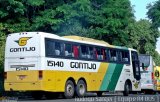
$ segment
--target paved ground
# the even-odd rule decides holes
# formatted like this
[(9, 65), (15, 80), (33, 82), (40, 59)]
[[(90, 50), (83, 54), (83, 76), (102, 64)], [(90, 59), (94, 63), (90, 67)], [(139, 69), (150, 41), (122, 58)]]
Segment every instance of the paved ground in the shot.
[(1, 101), (2, 99), (2, 102), (160, 102), (160, 95), (158, 94), (152, 95), (136, 94), (132, 94), (128, 96), (124, 96), (121, 94), (112, 94), (108, 93), (104, 94), (102, 97), (98, 97), (94, 94), (88, 94), (86, 97), (82, 98), (77, 98), (77, 97), (70, 99), (65, 99), (62, 97), (61, 96), (56, 98), (57, 99), (49, 99), (51, 100), (45, 99), (45, 97), (41, 100), (35, 100), (31, 97), (19, 97), (21, 98), (13, 97), (6, 97), (0, 98)]

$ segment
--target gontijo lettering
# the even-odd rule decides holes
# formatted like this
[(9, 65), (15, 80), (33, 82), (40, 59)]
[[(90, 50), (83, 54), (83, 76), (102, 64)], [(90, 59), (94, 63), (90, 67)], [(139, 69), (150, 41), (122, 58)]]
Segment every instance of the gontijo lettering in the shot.
[[(34, 47), (23, 47), (19, 48), (10, 48), (10, 52), (20, 52), (31, 51), (35, 51), (37, 49)], [(28, 40), (32, 38), (33, 37), (23, 37), (19, 38), (19, 40), (15, 40), (15, 42), (17, 42), (19, 46), (25, 46), (26, 45)]]
[(37, 49), (34, 47), (24, 47), (20, 48), (10, 48), (10, 52), (18, 52), (31, 51), (35, 51)]
[(77, 62), (71, 62), (70, 65), (71, 68), (86, 69), (96, 69), (96, 64), (92, 63), (91, 64), (87, 63)]

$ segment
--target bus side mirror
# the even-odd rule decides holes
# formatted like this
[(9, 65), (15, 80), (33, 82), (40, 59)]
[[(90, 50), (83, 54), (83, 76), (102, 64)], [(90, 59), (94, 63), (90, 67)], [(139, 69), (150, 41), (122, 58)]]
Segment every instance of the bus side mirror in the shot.
[(142, 63), (142, 68), (144, 71), (144, 63)]

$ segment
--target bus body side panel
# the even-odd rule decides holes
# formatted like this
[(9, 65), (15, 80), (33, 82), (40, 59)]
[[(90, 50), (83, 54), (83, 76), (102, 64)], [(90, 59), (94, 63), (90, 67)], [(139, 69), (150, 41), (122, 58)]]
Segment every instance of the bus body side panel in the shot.
[(115, 91), (124, 91), (124, 87), (126, 80), (130, 80), (132, 85), (132, 91), (140, 91), (141, 90), (141, 86), (140, 81), (138, 81), (134, 78), (133, 74), (133, 70), (132, 65), (124, 65), (121, 73), (119, 77), (119, 79), (116, 86)]
[[(99, 90), (98, 86), (96, 89), (96, 84), (101, 80), (103, 80), (99, 78), (97, 81), (96, 76), (97, 76), (99, 72), (97, 71), (102, 71), (103, 69), (99, 70), (101, 69), (100, 68), (100, 66), (106, 67), (104, 69), (107, 68), (107, 65), (109, 64), (105, 64), (101, 65), (101, 62), (81, 61), (83, 60), (72, 60), (56, 58), (46, 58), (45, 61), (45, 70), (49, 71), (47, 75), (54, 71), (55, 75), (55, 91), (57, 91), (64, 92), (65, 86), (66, 81), (70, 78), (73, 78), (75, 81), (76, 84), (80, 78), (86, 79), (85, 80), (87, 84), (87, 90), (90, 91), (95, 91), (97, 88), (97, 92)], [(101, 76), (103, 77), (103, 73)]]
[(130, 79), (131, 70), (133, 70), (127, 67), (126, 66), (125, 64), (119, 77), (119, 78), (118, 82), (116, 86), (115, 91), (124, 91), (124, 85), (126, 80), (129, 79)]
[[(99, 66), (97, 63), (98, 69), (96, 72), (84, 72), (85, 69), (82, 69), (78, 71), (55, 70), (53, 71), (55, 75), (55, 90), (51, 90), (49, 91), (58, 92), (64, 92), (65, 86), (66, 81), (70, 78), (73, 78), (75, 81), (76, 84), (80, 78), (84, 78), (86, 82), (87, 86), (87, 91), (116, 91), (116, 86), (121, 85), (119, 84), (118, 83), (119, 77), (122, 73), (121, 72), (123, 68), (123, 65), (119, 64), (108, 63), (102, 62), (97, 62), (101, 64)], [(52, 71), (47, 71), (48, 74), (45, 75), (51, 75)], [(123, 89), (122, 89), (118, 91), (123, 91)], [(70, 62), (71, 61), (68, 61), (68, 65)], [(69, 70), (69, 67), (66, 68)], [(50, 79), (45, 79), (48, 80), (52, 80)], [(113, 70), (114, 69), (116, 70)]]
[[(124, 84), (128, 77), (128, 79), (130, 79), (129, 75), (131, 71), (129, 72), (128, 72), (130, 68), (128, 66), (121, 64), (110, 63), (102, 62), (92, 62), (86, 61), (72, 60), (52, 58), (46, 58), (45, 60), (42, 58), (44, 62), (43, 62), (45, 66), (43, 66), (45, 70), (41, 70), (43, 71), (43, 77), (41, 80), (37, 77), (33, 78), (32, 77), (31, 75), (36, 76), (38, 76), (38, 71), (29, 71), (24, 72), (22, 71), (9, 73), (9, 76), (8, 76), (11, 80), (11, 81), (7, 80), (9, 81), (4, 85), (6, 86), (6, 90), (11, 90), (9, 89), (20, 91), (26, 91), (24, 90), (31, 91), (38, 90), (56, 92), (64, 92), (65, 86), (67, 79), (72, 77), (75, 81), (76, 84), (80, 78), (84, 78), (86, 80), (87, 86), (87, 91), (123, 91), (124, 89)], [(86, 69), (82, 69), (75, 67), (77, 66), (76, 64), (79, 63), (92, 63), (96, 64), (96, 70)], [(10, 78), (13, 76), (17, 76), (18, 79), (18, 76), (16, 75), (25, 75), (30, 77), (31, 78), (20, 80), (22, 79), (17, 80), (17, 83), (13, 81), (14, 80)], [(47, 61), (56, 61), (56, 63), (59, 62), (64, 62), (65, 66), (64, 64), (65, 67), (55, 67), (51, 64), (47, 64), (50, 63)], [(20, 86), (24, 86), (26, 88), (24, 88)]]
[[(75, 79), (75, 83), (77, 83), (77, 82), (80, 78), (84, 78), (86, 80), (87, 86), (87, 91), (124, 91), (124, 84), (127, 79), (130, 79), (132, 83), (133, 80), (132, 86), (132, 90), (135, 91), (140, 91), (140, 83), (135, 80), (131, 74), (134, 74), (131, 72), (132, 70), (132, 67), (131, 69), (127, 66), (123, 67), (125, 66), (123, 64), (105, 63), (101, 63), (99, 67), (98, 72), (82, 72), (78, 71), (78, 72), (73, 71), (67, 72), (69, 71), (55, 71), (56, 73), (56, 79), (55, 84), (56, 82), (55, 88), (56, 86), (55, 91), (58, 92), (64, 92), (65, 84), (67, 80), (67, 79), (71, 77)], [(129, 68), (131, 71), (129, 72), (128, 73)]]
[(109, 63), (108, 69), (107, 69), (104, 77), (100, 88), (100, 91), (115, 91), (115, 89), (117, 85), (119, 78), (119, 77), (121, 73), (123, 68), (123, 64), (119, 64)]
[[(124, 91), (125, 82), (128, 80), (131, 82), (132, 90), (133, 91), (141, 91), (141, 85), (140, 80), (137, 80), (134, 75), (134, 71), (132, 70), (134, 70), (133, 65), (132, 59), (133, 60), (132, 56), (131, 52), (132, 54), (132, 50), (130, 50), (130, 64), (123, 64), (123, 67), (120, 75), (119, 78), (118, 82), (116, 86), (115, 91)], [(119, 68), (118, 68), (116, 69), (121, 69)]]

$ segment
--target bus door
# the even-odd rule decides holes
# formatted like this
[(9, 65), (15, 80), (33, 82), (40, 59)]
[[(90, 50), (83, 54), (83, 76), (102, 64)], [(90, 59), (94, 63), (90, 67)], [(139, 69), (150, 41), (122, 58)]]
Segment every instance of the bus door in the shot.
[(137, 80), (140, 80), (141, 78), (140, 73), (140, 69), (138, 56), (137, 52), (133, 51), (131, 52), (132, 58), (132, 65), (134, 78)]

